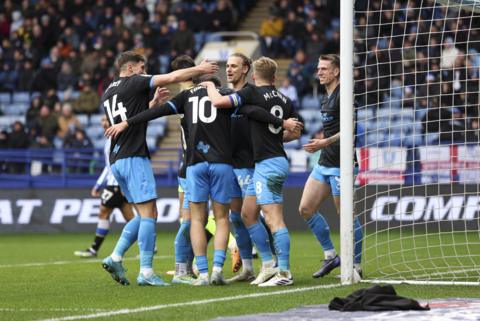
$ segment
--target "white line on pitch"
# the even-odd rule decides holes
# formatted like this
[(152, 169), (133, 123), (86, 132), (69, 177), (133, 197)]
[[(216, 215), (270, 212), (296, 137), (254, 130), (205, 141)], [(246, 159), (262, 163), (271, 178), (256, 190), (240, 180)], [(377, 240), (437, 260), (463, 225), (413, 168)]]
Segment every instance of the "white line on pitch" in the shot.
[(107, 309), (87, 308), (38, 308), (40, 309), (32, 308), (0, 308), (0, 312), (70, 312), (74, 311), (77, 312), (87, 312), (85, 311), (97, 312), (108, 311)]
[(149, 311), (153, 311), (170, 308), (181, 307), (205, 304), (220, 302), (231, 301), (235, 300), (256, 298), (277, 295), (296, 293), (330, 288), (341, 287), (341, 284), (328, 284), (326, 285), (321, 285), (309, 287), (298, 288), (276, 291), (233, 296), (186, 302), (169, 304), (158, 305), (135, 308), (129, 309), (129, 308), (96, 313), (93, 314), (70, 316), (38, 320), (35, 321), (66, 321), (88, 319), (93, 319), (103, 317), (108, 317), (118, 315), (123, 315), (139, 313)]
[[(30, 267), (35, 267), (53, 265), (59, 265), (76, 264), (93, 263), (97, 263), (102, 262), (102, 259), (77, 259), (79, 260), (63, 261), (44, 262), (28, 263), (10, 264), (0, 265), (0, 268), (9, 268)], [(155, 256), (154, 259), (165, 259), (170, 258), (173, 256)], [(128, 258), (124, 258), (124, 261), (137, 260), (139, 259), (135, 257), (130, 257)]]

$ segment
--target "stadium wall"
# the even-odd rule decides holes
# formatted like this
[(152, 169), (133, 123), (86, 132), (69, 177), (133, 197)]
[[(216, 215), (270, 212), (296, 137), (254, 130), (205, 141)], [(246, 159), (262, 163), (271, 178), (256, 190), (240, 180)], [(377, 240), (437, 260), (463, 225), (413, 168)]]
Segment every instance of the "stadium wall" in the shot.
[[(443, 184), (445, 185), (424, 185), (412, 187), (369, 185), (357, 189), (357, 199), (363, 200), (355, 205), (358, 213), (364, 213), (367, 228), (393, 228), (409, 222), (425, 222), (424, 228), (461, 228), (469, 230), (477, 230), (480, 219), (480, 202), (479, 185)], [(22, 190), (0, 190), (0, 233), (27, 232), (57, 233), (62, 232), (91, 232), (95, 228), (98, 217), (100, 199), (91, 197), (87, 189), (26, 189)], [(159, 231), (175, 231), (178, 227), (178, 212), (179, 207), (176, 188), (160, 188), (157, 193), (162, 197), (157, 200)], [(308, 227), (298, 215), (298, 208), (303, 188), (297, 187), (284, 189), (286, 223), (290, 230), (304, 230)], [(339, 231), (339, 222), (332, 200), (327, 200), (320, 209), (334, 231)], [(112, 215), (113, 229), (119, 230), (123, 226), (124, 220), (119, 211), (115, 210)]]

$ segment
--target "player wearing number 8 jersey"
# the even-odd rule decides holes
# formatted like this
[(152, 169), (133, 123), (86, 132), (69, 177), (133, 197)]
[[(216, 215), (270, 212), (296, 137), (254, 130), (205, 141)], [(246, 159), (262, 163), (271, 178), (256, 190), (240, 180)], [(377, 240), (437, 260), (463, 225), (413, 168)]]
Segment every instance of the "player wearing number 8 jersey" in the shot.
[[(287, 176), (289, 167), (285, 152), (283, 148), (284, 134), (281, 126), (277, 127), (271, 124), (266, 124), (251, 120), (250, 122), (255, 165), (254, 178), (253, 176), (257, 204), (260, 205), (266, 219), (267, 224), (272, 231), (278, 259), (279, 271), (274, 268), (274, 263), (268, 240), (268, 235), (262, 224), (258, 222), (258, 212), (254, 211), (250, 213), (242, 212), (242, 218), (249, 231), (251, 237), (258, 249), (262, 260), (262, 271), (252, 283), (262, 286), (273, 286), (293, 284), (289, 261), (290, 243), (289, 235), (283, 219), (283, 184)], [(256, 86), (248, 86), (229, 96), (222, 96), (217, 93), (211, 83), (205, 83), (210, 98), (214, 106), (218, 108), (229, 108), (234, 107), (240, 110), (247, 104), (258, 106), (274, 115), (280, 119), (285, 119), (295, 116), (290, 100), (278, 91), (274, 86), (277, 63), (270, 58), (262, 57), (254, 62), (253, 78)], [(292, 139), (298, 138), (300, 132), (290, 133)]]
[[(146, 132), (147, 124), (143, 124), (127, 129), (124, 133), (112, 138), (110, 160), (112, 171), (129, 203), (133, 203), (139, 215), (126, 224), (112, 254), (103, 261), (102, 265), (111, 275), (114, 280), (124, 285), (130, 284), (125, 276), (125, 271), (121, 263), (124, 254), (137, 239), (140, 250), (140, 272), (136, 282), (140, 285), (151, 285), (158, 286), (165, 285), (162, 279), (154, 274), (152, 264), (156, 236), (155, 231), (155, 224), (157, 215), (155, 201), (157, 197), (154, 178), (149, 159), (149, 154), (146, 142)], [(196, 67), (180, 70), (164, 75), (145, 75), (145, 58), (141, 55), (130, 50), (121, 54), (116, 61), (120, 73), (107, 88), (101, 99), (103, 106), (111, 124), (117, 124), (128, 119), (149, 108), (149, 96), (150, 90), (167, 84), (186, 80), (201, 74), (214, 72), (219, 68), (215, 65), (206, 61)]]

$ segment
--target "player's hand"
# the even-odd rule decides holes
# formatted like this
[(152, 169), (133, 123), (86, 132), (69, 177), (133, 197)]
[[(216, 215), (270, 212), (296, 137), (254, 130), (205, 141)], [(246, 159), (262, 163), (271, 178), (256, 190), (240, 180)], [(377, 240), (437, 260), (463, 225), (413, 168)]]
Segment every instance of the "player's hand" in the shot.
[(161, 87), (157, 87), (155, 91), (155, 93), (150, 105), (149, 104), (150, 108), (156, 106), (160, 105), (166, 102), (170, 96), (170, 92), (167, 88)]
[(211, 87), (215, 87), (215, 84), (211, 81), (204, 81), (198, 84), (198, 85), (206, 88)]
[(90, 193), (92, 197), (98, 197), (100, 196), (100, 192), (98, 191), (97, 187), (94, 186), (91, 191), (91, 193)]
[(310, 153), (313, 153), (330, 145), (331, 144), (329, 140), (326, 138), (324, 139), (311, 139), (308, 144), (303, 145), (304, 150)]
[(303, 128), (303, 123), (302, 123), (295, 118), (290, 118), (288, 119), (283, 121), (283, 125), (282, 127), (286, 130), (293, 132), (300, 132)]
[(217, 63), (213, 61), (209, 61), (208, 59), (204, 59), (198, 66), (198, 67), (202, 72), (204, 74), (214, 74), (218, 72), (219, 68)]
[(126, 121), (124, 121), (120, 123), (112, 126), (108, 128), (105, 132), (105, 136), (115, 138), (128, 127), (128, 122)]

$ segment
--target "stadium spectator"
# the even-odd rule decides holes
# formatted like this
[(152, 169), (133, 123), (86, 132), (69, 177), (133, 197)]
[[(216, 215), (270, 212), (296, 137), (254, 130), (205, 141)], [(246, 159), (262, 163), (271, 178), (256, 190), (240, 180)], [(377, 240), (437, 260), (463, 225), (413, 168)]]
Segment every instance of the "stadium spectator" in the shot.
[(195, 41), (193, 33), (187, 28), (187, 24), (186, 20), (179, 20), (178, 25), (178, 30), (172, 33), (171, 44), (171, 57), (173, 58), (185, 54), (193, 57), (193, 50), (195, 47)]
[(7, 92), (13, 92), (17, 86), (18, 77), (18, 73), (17, 70), (13, 69), (11, 64), (6, 63), (2, 65), (4, 66), (0, 72), (0, 91)]
[(284, 25), (283, 21), (274, 10), (270, 10), (269, 17), (263, 20), (261, 25), (259, 35), (260, 33), (261, 39), (262, 51), (263, 55), (268, 56), (277, 57), (279, 50), (280, 42), (280, 38), (282, 34)]
[[(8, 145), (7, 143), (8, 148), (19, 149), (24, 149), (29, 147), (30, 141), (25, 129), (24, 125), (19, 120), (13, 123), (11, 132), (8, 136)], [(8, 165), (9, 171), (11, 173), (25, 173), (25, 164), (21, 162), (13, 162)]]
[(98, 112), (99, 108), (99, 98), (98, 94), (94, 91), (89, 82), (85, 82), (77, 99), (73, 100), (73, 108), (76, 113), (85, 113), (90, 115), (93, 113)]
[(74, 132), (66, 137), (64, 142), (63, 147), (69, 149), (73, 149), (77, 150), (70, 155), (68, 166), (70, 172), (77, 173), (88, 173), (89, 169), (89, 164), (91, 157), (91, 151), (81, 151), (81, 149), (90, 149), (94, 147), (91, 141), (82, 129), (76, 128)]
[[(304, 47), (306, 32), (305, 25), (303, 24), (301, 19), (297, 18), (295, 11), (288, 11), (282, 34), (282, 40), (281, 42), (283, 50), (285, 51), (288, 57), (293, 57), (296, 52), (300, 49)], [(287, 1), (282, 1), (283, 3)]]
[(31, 128), (35, 127), (36, 121), (40, 113), (40, 109), (42, 105), (42, 103), (41, 96), (38, 94), (31, 98), (32, 99), (30, 103), (30, 105), (26, 113), (25, 122), (27, 126), (27, 128), (31, 129)]
[(216, 32), (221, 31), (225, 31), (230, 30), (234, 23), (234, 19), (232, 11), (225, 0), (217, 0), (216, 6), (210, 16), (212, 25), (210, 30)]
[(73, 72), (72, 68), (69, 62), (68, 61), (64, 61), (63, 63), (62, 61), (60, 72), (58, 73), (57, 80), (57, 85), (58, 83), (57, 89), (61, 91), (63, 91), (69, 89), (74, 89), (76, 85), (77, 81), (77, 77), (76, 76)]
[(72, 107), (70, 103), (64, 103), (61, 109), (61, 114), (58, 118), (58, 126), (59, 128), (57, 134), (58, 138), (64, 139), (69, 133), (73, 133), (77, 128), (80, 129), (81, 125), (78, 119), (73, 113)]
[(295, 87), (291, 84), (289, 78), (284, 78), (283, 82), (282, 80), (282, 84), (279, 88), (279, 91), (286, 96), (291, 100), (294, 107), (298, 109), (299, 103), (299, 101), (297, 91)]
[(35, 125), (39, 136), (43, 136), (51, 143), (58, 130), (58, 120), (52, 113), (49, 107), (44, 103), (40, 109), (40, 112), (36, 120)]

